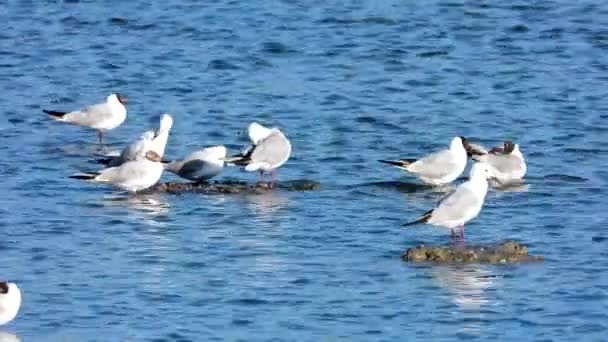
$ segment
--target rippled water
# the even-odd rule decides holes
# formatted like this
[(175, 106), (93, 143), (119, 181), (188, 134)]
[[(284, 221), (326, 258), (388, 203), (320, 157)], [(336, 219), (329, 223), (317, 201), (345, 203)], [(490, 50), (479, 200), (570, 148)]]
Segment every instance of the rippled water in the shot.
[[(603, 340), (608, 326), (608, 262), (605, 203), (608, 114), (608, 5), (599, 1), (480, 2), (476, 1), (167, 1), (70, 1), (60, 2), (0, 1), (0, 77), (3, 93), (0, 97), (0, 188), (0, 278), (17, 280), (25, 297), (18, 319), (1, 329), (4, 335), (28, 341), (196, 341), (205, 340), (344, 341), (435, 340)], [(126, 124), (106, 135), (113, 149), (120, 147), (152, 125), (163, 110), (174, 114), (175, 122), (168, 148), (169, 156), (179, 157), (201, 146), (224, 143), (234, 150), (246, 144), (245, 128), (251, 120), (283, 127), (295, 148), (291, 159), (279, 172), (280, 180), (307, 179), (321, 182), (321, 190), (306, 192), (278, 191), (261, 195), (158, 195), (127, 197), (113, 189), (66, 178), (73, 172), (97, 167), (91, 158), (96, 149), (96, 133), (48, 121), (41, 108), (71, 108), (101, 100), (112, 91), (124, 93), (130, 100)], [(546, 256), (545, 264), (508, 266), (416, 267), (400, 261), (400, 253), (416, 244), (447, 244), (450, 234), (427, 226), (404, 230), (399, 225), (434, 205), (439, 194), (409, 189), (414, 179), (375, 161), (379, 158), (416, 156), (447, 145), (454, 135), (464, 135), (491, 146), (508, 137), (520, 143), (529, 167), (526, 187), (509, 192), (491, 191), (481, 215), (467, 226), (467, 243), (494, 243), (510, 237), (529, 245), (531, 253)], [(232, 169), (224, 176), (254, 182), (257, 176)]]

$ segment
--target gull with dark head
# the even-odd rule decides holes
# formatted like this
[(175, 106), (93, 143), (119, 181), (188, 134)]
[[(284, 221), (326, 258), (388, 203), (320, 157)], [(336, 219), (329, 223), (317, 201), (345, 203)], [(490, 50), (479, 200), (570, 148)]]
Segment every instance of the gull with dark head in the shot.
[(20, 290), (15, 283), (12, 282), (0, 281), (0, 326), (8, 323), (13, 320), (16, 316), (20, 308), (21, 302), (21, 294)]
[(103, 144), (103, 133), (119, 126), (125, 121), (127, 114), (125, 106), (127, 102), (125, 97), (117, 93), (113, 93), (106, 98), (105, 102), (89, 106), (70, 112), (51, 110), (43, 110), (51, 118), (57, 121), (70, 123), (79, 126), (91, 128), (98, 131), (99, 144)]
[(451, 142), (449, 148), (435, 152), (420, 159), (379, 160), (380, 162), (392, 165), (405, 171), (412, 173), (424, 183), (430, 185), (443, 185), (451, 182), (461, 175), (465, 168), (467, 163), (467, 152), (469, 148), (467, 139), (463, 137), (454, 137)]
[(281, 130), (277, 128), (267, 128), (255, 122), (249, 125), (248, 132), (252, 145), (239, 154), (226, 159), (226, 162), (237, 165), (245, 166), (245, 170), (251, 172), (259, 172), (262, 181), (264, 172), (270, 173), (271, 186), (274, 182), (275, 170), (282, 166), (290, 157), (292, 147), (290, 142)]
[(443, 198), (434, 209), (428, 211), (414, 221), (404, 224), (404, 226), (414, 225), (420, 223), (425, 223), (449, 229), (451, 230), (452, 238), (455, 237), (454, 229), (459, 227), (461, 239), (464, 240), (464, 224), (477, 217), (484, 203), (488, 188), (488, 183), (487, 179), (492, 177), (492, 172), (490, 167), (484, 163), (475, 163), (471, 168), (469, 180), (459, 185), (454, 191)]
[(487, 163), (492, 168), (493, 178), (494, 180), (503, 185), (519, 181), (526, 175), (527, 167), (524, 157), (519, 148), (519, 145), (508, 140), (503, 142), (503, 146), (492, 148), (488, 153), (482, 148), (472, 145), (472, 159), (476, 161)]

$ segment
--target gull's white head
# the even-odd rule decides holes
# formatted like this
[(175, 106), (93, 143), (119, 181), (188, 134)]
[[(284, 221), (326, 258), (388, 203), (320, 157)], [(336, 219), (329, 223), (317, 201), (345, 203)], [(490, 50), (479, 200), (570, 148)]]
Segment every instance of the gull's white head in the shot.
[(472, 180), (486, 180), (490, 178), (494, 177), (494, 175), (492, 171), (492, 169), (488, 164), (481, 162), (477, 162), (472, 165), (470, 172), (469, 177)]
[(19, 310), (21, 303), (21, 293), (19, 289), (15, 283), (7, 282), (0, 282), (0, 325), (3, 325), (13, 320), (17, 314)]
[(123, 96), (118, 93), (113, 93), (106, 98), (106, 102), (111, 103), (119, 104), (123, 106), (126, 106), (127, 103), (127, 99)]
[(160, 122), (159, 129), (158, 131), (160, 135), (161, 132), (167, 132), (171, 129), (173, 124), (173, 120), (171, 115), (167, 113), (166, 113), (161, 116)]
[(211, 159), (219, 160), (223, 161), (226, 157), (227, 153), (227, 149), (223, 146), (213, 146), (205, 149), (208, 152)]
[(458, 136), (453, 138), (450, 144), (450, 150), (455, 151), (466, 151), (469, 149), (468, 144), (468, 142), (466, 138), (462, 136)]

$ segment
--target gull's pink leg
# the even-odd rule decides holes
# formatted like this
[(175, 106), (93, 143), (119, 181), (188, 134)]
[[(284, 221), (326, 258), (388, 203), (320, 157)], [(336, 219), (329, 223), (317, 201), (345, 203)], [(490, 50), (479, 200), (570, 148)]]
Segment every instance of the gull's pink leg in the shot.
[(455, 238), (455, 234), (454, 229), (451, 229), (451, 237), (453, 241)]
[(275, 184), (275, 171), (273, 170), (271, 171), (270, 172), (270, 181), (269, 186), (270, 188), (274, 188)]
[(460, 228), (460, 235), (462, 240), (464, 241), (464, 225), (461, 225)]
[(98, 130), (98, 136), (99, 144), (102, 145), (103, 145), (103, 132), (100, 130)]

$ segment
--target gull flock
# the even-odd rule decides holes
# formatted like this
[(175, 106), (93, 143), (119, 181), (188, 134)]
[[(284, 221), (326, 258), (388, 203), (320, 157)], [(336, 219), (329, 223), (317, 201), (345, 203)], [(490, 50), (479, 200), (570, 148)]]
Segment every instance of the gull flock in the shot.
[[(203, 183), (220, 174), (226, 166), (242, 166), (247, 172), (258, 172), (262, 182), (266, 173), (270, 178), (269, 187), (276, 185), (276, 170), (285, 164), (291, 155), (292, 147), (290, 141), (278, 127), (268, 128), (256, 122), (251, 123), (247, 129), (251, 145), (233, 156), (228, 156), (226, 146), (211, 146), (193, 152), (181, 159), (171, 161), (165, 160), (165, 150), (173, 123), (172, 115), (162, 114), (158, 130), (145, 132), (121, 151), (107, 154), (96, 160), (105, 167), (95, 172), (74, 173), (71, 178), (106, 184), (134, 193), (150, 188), (160, 180), (162, 173), (166, 170), (182, 178), (197, 183)], [(483, 206), (490, 182), (496, 186), (503, 186), (521, 181), (527, 170), (525, 159), (517, 144), (504, 140), (503, 145), (487, 150), (481, 146), (470, 142), (463, 136), (452, 138), (448, 147), (419, 158), (404, 158), (379, 161), (411, 174), (427, 186), (442, 186), (452, 183), (463, 173), (469, 159), (474, 161), (468, 179), (442, 198), (437, 205), (414, 220), (402, 225), (428, 224), (450, 230), (452, 238), (464, 241), (464, 225), (478, 216)], [(97, 130), (99, 144), (103, 144), (103, 135), (121, 125), (127, 118), (126, 98), (118, 93), (108, 95), (104, 102), (71, 111), (43, 110), (53, 120)], [(15, 318), (21, 305), (21, 291), (14, 282), (0, 282), (0, 325), (7, 324)]]

